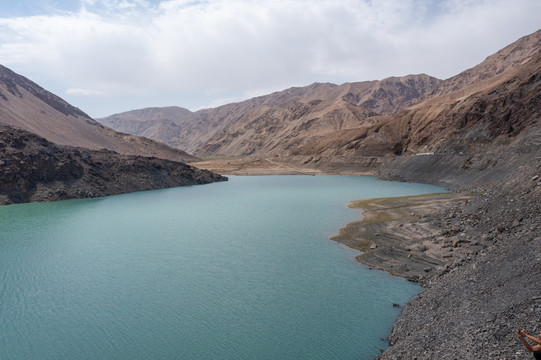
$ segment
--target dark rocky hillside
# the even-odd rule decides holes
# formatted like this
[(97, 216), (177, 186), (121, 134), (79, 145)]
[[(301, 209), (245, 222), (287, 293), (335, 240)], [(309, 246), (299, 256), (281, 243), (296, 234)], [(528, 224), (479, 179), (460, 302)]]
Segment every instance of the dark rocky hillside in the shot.
[(206, 170), (200, 170), (186, 164), (155, 158), (122, 155), (109, 150), (92, 150), (56, 145), (43, 138), (29, 132), (0, 124), (0, 204), (6, 204), (37, 201), (49, 201), (76, 198), (96, 197), (138, 191), (164, 188), (185, 185), (202, 184), (228, 179)]
[[(391, 347), (380, 356), (380, 360), (405, 359), (524, 359), (532, 357), (521, 344), (514, 330), (525, 327), (532, 334), (539, 330), (539, 318), (541, 314), (541, 291), (534, 283), (541, 274), (541, 230), (539, 226), (541, 215), (541, 126), (516, 137), (510, 145), (505, 143), (461, 154), (445, 154), (430, 156), (397, 157), (380, 170), (383, 175), (394, 179), (439, 184), (473, 197), (466, 205), (433, 213), (427, 220), (439, 234), (433, 241), (454, 244), (448, 250), (454, 261), (427, 283), (419, 296), (406, 305), (390, 336)], [(464, 257), (457, 256), (462, 246), (478, 249)]]

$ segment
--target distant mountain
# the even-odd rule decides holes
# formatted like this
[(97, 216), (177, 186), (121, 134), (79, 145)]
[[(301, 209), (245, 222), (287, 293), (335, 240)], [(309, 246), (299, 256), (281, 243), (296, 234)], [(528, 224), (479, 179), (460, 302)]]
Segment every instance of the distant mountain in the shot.
[(155, 107), (129, 111), (112, 115), (106, 118), (98, 119), (101, 123), (116, 130), (121, 132), (145, 137), (166, 143), (170, 136), (170, 132), (166, 130), (171, 127), (175, 127), (177, 122), (192, 115), (192, 112), (184, 108), (172, 106), (170, 107)]
[(154, 156), (177, 161), (192, 161), (197, 158), (178, 149), (174, 149), (158, 142), (121, 133), (106, 127), (92, 119), (81, 110), (69, 104), (57, 96), (47, 91), (35, 83), (5, 67), (0, 65), (0, 123), (9, 125), (35, 133), (57, 144), (84, 147), (90, 149), (107, 149), (130, 155)]
[(297, 87), (236, 103), (190, 113), (184, 109), (176, 108), (175, 113), (166, 109), (161, 114), (159, 109), (145, 109), (112, 115), (99, 121), (118, 130), (152, 138), (201, 156), (216, 155), (230, 156), (253, 155), (265, 156), (267, 155), (286, 154), (313, 138), (333, 131), (364, 126), (364, 119), (379, 114), (392, 114), (404, 108), (438, 84), (440, 80), (423, 74), (389, 78), (381, 81), (370, 81), (338, 85), (327, 83), (317, 83), (304, 87)]

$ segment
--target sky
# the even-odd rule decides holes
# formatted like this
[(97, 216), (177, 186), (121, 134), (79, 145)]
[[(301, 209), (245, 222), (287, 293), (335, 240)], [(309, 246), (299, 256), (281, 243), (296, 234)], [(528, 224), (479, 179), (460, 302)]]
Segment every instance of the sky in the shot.
[(96, 118), (130, 110), (154, 106), (181, 106), (193, 111), (239, 101), (297, 86), (305, 86), (317, 82), (345, 83), (424, 73), (444, 80), (481, 62), (488, 56), (520, 38), (541, 29), (541, 0), (208, 0), (0, 0), (0, 63), (35, 82)]

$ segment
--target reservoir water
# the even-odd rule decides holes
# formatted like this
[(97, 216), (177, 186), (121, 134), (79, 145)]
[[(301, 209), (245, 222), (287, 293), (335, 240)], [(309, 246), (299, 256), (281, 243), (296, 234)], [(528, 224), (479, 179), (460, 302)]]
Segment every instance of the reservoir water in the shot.
[(360, 218), (361, 212), (345, 207), (349, 202), (358, 199), (444, 192), (442, 188), (426, 185), (379, 181), (372, 177), (324, 176), (262, 176), (258, 177), (231, 177), (228, 182), (135, 193), (105, 198), (15, 205), (0, 207), (0, 359), (374, 359), (387, 345), (385, 339), (400, 311), (393, 303), (404, 304), (421, 289), (418, 285), (376, 270), (370, 270), (354, 260), (356, 252), (330, 240), (345, 225)]

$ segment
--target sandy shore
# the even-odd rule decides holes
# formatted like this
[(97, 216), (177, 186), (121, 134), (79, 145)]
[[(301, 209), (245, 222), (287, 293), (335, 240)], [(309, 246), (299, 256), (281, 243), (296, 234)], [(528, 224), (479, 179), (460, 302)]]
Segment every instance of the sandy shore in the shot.
[(223, 158), (219, 159), (210, 159), (188, 164), (199, 168), (212, 171), (220, 174), (227, 175), (255, 176), (262, 175), (303, 175), (324, 174), (320, 170), (297, 166), (292, 164), (283, 162), (278, 159), (256, 158), (230, 158), (226, 159)]

